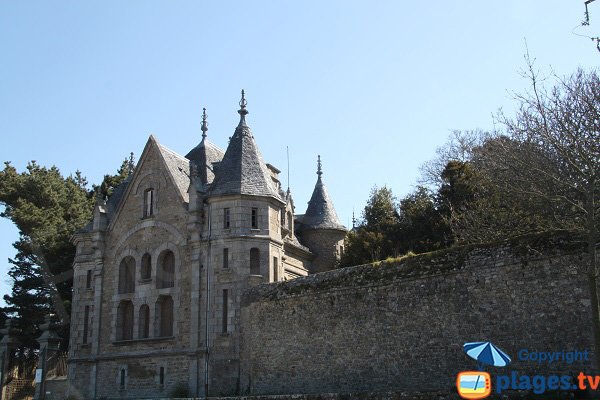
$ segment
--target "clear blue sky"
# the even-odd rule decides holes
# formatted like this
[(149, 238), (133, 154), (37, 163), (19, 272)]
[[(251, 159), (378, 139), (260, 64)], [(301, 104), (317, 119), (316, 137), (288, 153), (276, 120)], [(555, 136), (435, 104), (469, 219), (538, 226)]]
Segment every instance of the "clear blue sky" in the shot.
[[(583, 1), (513, 0), (500, 2), (476, 1), (271, 1), (219, 2), (197, 1), (52, 1), (42, 2), (2, 0), (0, 6), (0, 161), (9, 161), (21, 171), (30, 159), (47, 166), (56, 165), (65, 175), (81, 170), (91, 183), (99, 183), (104, 173), (114, 172), (131, 150), (139, 156), (150, 133), (154, 133), (161, 143), (183, 155), (200, 141), (201, 107), (208, 107), (210, 140), (224, 148), (236, 125), (240, 89), (247, 90), (249, 123), (265, 159), (286, 172), (286, 146), (290, 146), (291, 186), (299, 213), (303, 213), (315, 182), (317, 153), (322, 155), (325, 181), (342, 222), (349, 225), (353, 207), (359, 215), (372, 185), (388, 185), (399, 198), (411, 191), (419, 174), (419, 166), (434, 156), (435, 148), (445, 142), (451, 129), (492, 128), (492, 113), (499, 107), (511, 108), (510, 91), (521, 91), (526, 85), (517, 72), (523, 65), (524, 39), (540, 67), (551, 68), (559, 75), (572, 73), (578, 66), (590, 67), (598, 65), (600, 54), (591, 40), (573, 35), (571, 30), (583, 20)], [(8, 220), (0, 220), (0, 294), (8, 292), (6, 259), (15, 255), (11, 243), (17, 239), (17, 231)], [(590, 4), (591, 26), (577, 31), (594, 37), (600, 33), (600, 2)]]

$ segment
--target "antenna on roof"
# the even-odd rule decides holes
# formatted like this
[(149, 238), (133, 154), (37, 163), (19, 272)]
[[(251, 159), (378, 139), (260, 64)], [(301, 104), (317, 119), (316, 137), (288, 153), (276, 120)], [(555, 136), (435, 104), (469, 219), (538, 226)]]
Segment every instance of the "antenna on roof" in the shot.
[(289, 193), (290, 187), (290, 172), (289, 153), (289, 146), (286, 146), (287, 160), (287, 187)]

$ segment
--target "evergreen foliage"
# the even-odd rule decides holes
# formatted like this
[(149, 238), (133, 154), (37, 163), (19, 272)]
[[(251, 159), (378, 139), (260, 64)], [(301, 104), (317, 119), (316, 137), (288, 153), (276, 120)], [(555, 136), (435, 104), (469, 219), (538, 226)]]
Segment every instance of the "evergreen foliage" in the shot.
[[(131, 160), (125, 160), (116, 175), (106, 175), (102, 184), (88, 191), (86, 180), (78, 170), (74, 176), (64, 177), (56, 166), (48, 168), (39, 165), (34, 161), (30, 162), (23, 172), (19, 172), (8, 161), (0, 174), (0, 204), (4, 206), (4, 210), (0, 215), (11, 220), (19, 230), (19, 238), (13, 245), (16, 250), (15, 257), (8, 260), (11, 265), (8, 274), (12, 281), (12, 293), (4, 296), (6, 307), (0, 308), (0, 319), (4, 319), (8, 316), (15, 320), (15, 325), (21, 329), (20, 339), (23, 352), (37, 347), (36, 339), (40, 334), (38, 327), (49, 313), (56, 313), (63, 319), (62, 313), (69, 314), (73, 280), (71, 272), (76, 248), (71, 242), (72, 235), (87, 224), (91, 218), (96, 193), (101, 193), (106, 196), (127, 177)], [(66, 344), (68, 340), (68, 326), (61, 331)]]

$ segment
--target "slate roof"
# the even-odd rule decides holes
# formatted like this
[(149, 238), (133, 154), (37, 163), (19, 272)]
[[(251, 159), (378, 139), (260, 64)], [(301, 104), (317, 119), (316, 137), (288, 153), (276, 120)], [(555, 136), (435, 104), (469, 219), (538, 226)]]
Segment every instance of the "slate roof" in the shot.
[(318, 178), (305, 214), (297, 217), (300, 224), (299, 230), (314, 229), (333, 229), (347, 231), (346, 227), (341, 224), (338, 217), (333, 204), (329, 196), (321, 177), (322, 173), (321, 169), (320, 156), (319, 158), (317, 174)]
[(157, 142), (158, 148), (172, 177), (176, 187), (186, 203), (189, 202), (189, 196), (188, 189), (190, 182), (190, 160), (163, 146)]
[(244, 103), (239, 111), (241, 117), (221, 162), (216, 165), (215, 176), (211, 190), (211, 194), (216, 196), (234, 194), (239, 194), (271, 197), (283, 202), (278, 189), (272, 179), (265, 162), (262, 157), (256, 144), (250, 128), (246, 125), (245, 117), (247, 113)]
[(185, 157), (195, 163), (198, 168), (198, 173), (203, 184), (209, 184), (213, 182), (214, 176), (213, 163), (217, 163), (221, 161), (224, 155), (224, 151), (214, 144), (205, 138), (203, 138), (201, 142), (188, 153)]

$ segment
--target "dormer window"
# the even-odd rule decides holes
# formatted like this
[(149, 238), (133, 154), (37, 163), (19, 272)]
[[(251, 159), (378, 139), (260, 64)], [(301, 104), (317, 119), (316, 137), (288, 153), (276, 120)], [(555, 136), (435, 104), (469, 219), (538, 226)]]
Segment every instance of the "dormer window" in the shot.
[(155, 198), (154, 193), (154, 189), (150, 188), (151, 189), (147, 189), (144, 193), (144, 217), (149, 217), (154, 215), (154, 202)]

